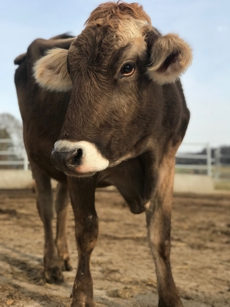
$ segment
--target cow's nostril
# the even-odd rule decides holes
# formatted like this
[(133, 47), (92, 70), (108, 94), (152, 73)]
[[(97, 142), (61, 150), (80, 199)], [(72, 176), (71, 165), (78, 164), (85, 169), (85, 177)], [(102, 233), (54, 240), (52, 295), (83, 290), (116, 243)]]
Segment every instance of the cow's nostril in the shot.
[(81, 164), (81, 159), (83, 155), (83, 150), (79, 148), (79, 150), (78, 148), (74, 155), (69, 161), (69, 164), (73, 166), (77, 166)]

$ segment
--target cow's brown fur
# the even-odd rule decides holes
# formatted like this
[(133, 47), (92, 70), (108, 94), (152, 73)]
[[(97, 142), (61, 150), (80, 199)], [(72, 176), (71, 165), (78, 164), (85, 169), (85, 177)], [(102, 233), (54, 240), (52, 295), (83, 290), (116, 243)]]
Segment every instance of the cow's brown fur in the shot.
[[(59, 36), (48, 40), (37, 39), (29, 47), (27, 53), (16, 60), (16, 64), (20, 64), (15, 75), (15, 80), (24, 129), (24, 141), (37, 187), (37, 203), (39, 213), (44, 225), (45, 237), (44, 264), (45, 277), (49, 282), (62, 281), (61, 269), (71, 269), (65, 234), (65, 223), (67, 211), (67, 186), (75, 217), (76, 240), (78, 248), (78, 268), (74, 284), (72, 307), (94, 306), (92, 280), (90, 272), (90, 257), (98, 238), (98, 219), (95, 207), (95, 189), (99, 186), (115, 185), (134, 214), (146, 212), (149, 242), (156, 267), (160, 307), (182, 307), (172, 275), (170, 265), (170, 226), (175, 154), (184, 136), (189, 120), (189, 113), (178, 76), (191, 62), (191, 51), (188, 45), (175, 35), (161, 36), (159, 32), (151, 26), (151, 20), (138, 4), (115, 3), (110, 2), (100, 6), (94, 10), (86, 23), (86, 27), (77, 38)], [(70, 169), (64, 164), (60, 165), (60, 160), (54, 160), (55, 164), (61, 171), (55, 168), (51, 160), (51, 152), (56, 140), (65, 140), (64, 144), (83, 141), (94, 144), (102, 156), (109, 161), (109, 167), (89, 177), (79, 179), (77, 168)], [(52, 195), (50, 177), (59, 181), (56, 204), (57, 218), (57, 235), (54, 241), (52, 231)], [(127, 77), (121, 74), (121, 67), (128, 61), (135, 63), (134, 73)], [(64, 152), (53, 151), (53, 156), (69, 154), (65, 148)], [(55, 50), (47, 51), (54, 48), (60, 48)]]

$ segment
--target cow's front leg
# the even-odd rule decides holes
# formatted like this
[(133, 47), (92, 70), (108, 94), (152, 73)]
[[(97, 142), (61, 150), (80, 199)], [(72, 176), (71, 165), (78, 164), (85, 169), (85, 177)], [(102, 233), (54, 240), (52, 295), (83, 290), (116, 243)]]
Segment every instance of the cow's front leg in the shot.
[(90, 271), (90, 260), (91, 254), (96, 244), (98, 235), (98, 220), (95, 208), (95, 192), (96, 178), (90, 178), (80, 179), (74, 178), (68, 178), (69, 189), (71, 201), (73, 207), (75, 218), (75, 232), (78, 251), (78, 266), (73, 288), (73, 299), (71, 307), (94, 307), (93, 296), (93, 284)]
[(67, 184), (62, 183), (58, 183), (56, 195), (55, 206), (56, 211), (57, 215), (57, 225), (56, 240), (55, 240), (60, 260), (62, 263), (62, 270), (64, 271), (68, 271), (72, 270), (72, 266), (71, 266), (66, 237), (66, 223), (68, 208), (69, 199), (68, 194), (68, 189)]
[(158, 183), (155, 194), (146, 211), (148, 231), (149, 242), (155, 263), (158, 286), (159, 300), (159, 307), (181, 307), (183, 306), (179, 297), (174, 281), (171, 270), (170, 259), (170, 240), (171, 218), (171, 209), (174, 175), (174, 163), (175, 159), (173, 154), (168, 154), (163, 160), (159, 168)]

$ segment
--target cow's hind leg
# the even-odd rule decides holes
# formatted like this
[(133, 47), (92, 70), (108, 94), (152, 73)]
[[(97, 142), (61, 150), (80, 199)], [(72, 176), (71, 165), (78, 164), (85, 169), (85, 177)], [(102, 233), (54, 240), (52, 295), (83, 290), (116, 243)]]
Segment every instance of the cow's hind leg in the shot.
[(171, 206), (173, 189), (174, 167), (175, 160), (174, 155), (169, 153), (162, 162), (159, 169), (159, 180), (155, 196), (151, 202), (149, 207), (146, 211), (147, 219), (148, 233), (150, 246), (153, 256), (155, 262), (158, 285), (159, 301), (159, 307), (183, 307), (182, 303), (179, 297), (174, 281), (171, 270), (170, 257), (170, 239), (171, 217)]
[(43, 223), (44, 229), (44, 235), (45, 239), (44, 248), (44, 276), (46, 281), (50, 283), (58, 283), (63, 281), (62, 269), (61, 268), (61, 263), (59, 259), (56, 245), (54, 241), (52, 229), (53, 209), (53, 198), (50, 178), (41, 171), (37, 166), (32, 164), (32, 170), (34, 178), (36, 182), (37, 194), (37, 206), (40, 217)]
[(66, 222), (68, 210), (69, 197), (68, 196), (68, 188), (67, 184), (62, 183), (58, 183), (56, 195), (55, 206), (56, 211), (57, 215), (57, 226), (56, 239), (55, 241), (57, 246), (59, 257), (62, 263), (62, 270), (64, 271), (68, 271), (72, 270), (72, 267), (70, 263), (70, 259), (67, 245), (66, 232)]
[(70, 195), (75, 217), (75, 233), (78, 252), (78, 266), (73, 288), (73, 299), (71, 307), (91, 307), (95, 306), (93, 300), (93, 284), (90, 269), (90, 260), (91, 254), (96, 244), (98, 235), (98, 220), (94, 204), (95, 198), (95, 189), (96, 181), (95, 177), (91, 178), (78, 179), (73, 177), (69, 177), (68, 180)]

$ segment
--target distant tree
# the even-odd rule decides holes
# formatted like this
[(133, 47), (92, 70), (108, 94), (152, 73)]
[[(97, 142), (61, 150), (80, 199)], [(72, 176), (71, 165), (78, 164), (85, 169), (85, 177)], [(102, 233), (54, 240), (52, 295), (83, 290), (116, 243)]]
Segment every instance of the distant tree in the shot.
[(10, 138), (10, 135), (5, 128), (3, 129), (0, 128), (0, 139), (6, 139)]
[[(1, 113), (0, 116), (0, 130), (5, 130), (8, 134), (10, 136), (7, 136), (13, 140), (18, 140), (16, 139), (22, 140), (22, 126), (21, 122), (12, 115), (8, 113)], [(1, 137), (6, 138), (4, 137), (4, 133), (3, 131), (3, 136), (0, 136)]]
[[(22, 133), (22, 126), (21, 122), (12, 115), (8, 113), (1, 113), (0, 116), (0, 139), (10, 139), (13, 141), (10, 143), (0, 143), (0, 151), (5, 151), (10, 150), (8, 151), (13, 151), (15, 156), (19, 158), (22, 158), (24, 150), (23, 140)], [(7, 157), (10, 158), (10, 156)]]

